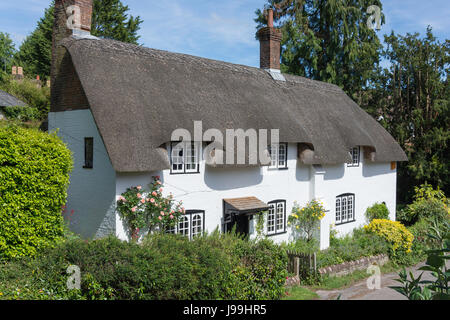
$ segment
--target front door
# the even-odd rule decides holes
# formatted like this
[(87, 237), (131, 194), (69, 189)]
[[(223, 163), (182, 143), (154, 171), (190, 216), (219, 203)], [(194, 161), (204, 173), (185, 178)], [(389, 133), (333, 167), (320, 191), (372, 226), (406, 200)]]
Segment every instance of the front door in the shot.
[(227, 210), (224, 214), (224, 232), (231, 232), (235, 227), (236, 233), (240, 234), (244, 236), (248, 236), (249, 234), (249, 216), (244, 214), (239, 214), (239, 212), (231, 210)]

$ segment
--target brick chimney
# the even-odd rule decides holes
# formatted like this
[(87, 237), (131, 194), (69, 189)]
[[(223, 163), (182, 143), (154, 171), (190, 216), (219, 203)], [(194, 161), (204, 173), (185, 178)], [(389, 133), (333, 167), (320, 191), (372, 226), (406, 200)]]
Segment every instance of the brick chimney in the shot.
[[(51, 109), (55, 111), (61, 85), (62, 82), (74, 77), (69, 73), (73, 72), (72, 68), (68, 62), (69, 59), (65, 48), (59, 45), (60, 41), (72, 35), (82, 37), (90, 36), (93, 5), (93, 0), (55, 0), (54, 11), (54, 19), (52, 43), (51, 86)], [(60, 81), (57, 80), (59, 77)]]
[(273, 10), (269, 8), (268, 13), (268, 26), (260, 29), (257, 33), (257, 37), (260, 42), (260, 68), (273, 71), (279, 71), (280, 69), (281, 42), (282, 37), (282, 33), (280, 29), (274, 28), (273, 19)]

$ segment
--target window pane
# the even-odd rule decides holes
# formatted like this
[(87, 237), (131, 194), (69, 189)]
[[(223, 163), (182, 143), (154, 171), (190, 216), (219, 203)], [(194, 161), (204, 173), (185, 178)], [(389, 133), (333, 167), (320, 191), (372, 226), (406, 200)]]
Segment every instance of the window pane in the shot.
[(354, 148), (353, 151), (353, 165), (358, 166), (359, 164), (359, 148)]
[(201, 234), (203, 229), (202, 220), (202, 216), (200, 215), (195, 215), (192, 220), (192, 235), (193, 237)]
[(196, 172), (198, 168), (198, 144), (196, 143), (186, 143), (186, 171), (189, 172)]
[(354, 204), (354, 198), (353, 196), (349, 196), (348, 199), (348, 219), (349, 221), (354, 219), (354, 207), (353, 202)]
[(190, 231), (189, 224), (189, 219), (187, 216), (183, 216), (180, 221), (178, 226), (179, 234), (186, 236), (189, 236), (189, 229)]
[(344, 222), (347, 222), (347, 197), (343, 197), (342, 200), (342, 220), (340, 221)]
[(336, 203), (336, 223), (340, 223), (341, 221), (341, 199), (339, 198), (337, 198)]
[(183, 172), (184, 170), (183, 166), (184, 164), (184, 158), (183, 160), (184, 151), (182, 146), (183, 145), (177, 142), (172, 143), (172, 155), (171, 153), (172, 161), (172, 171), (177, 172)]
[(285, 212), (285, 207), (284, 203), (278, 203), (277, 208), (277, 227), (276, 225), (277, 232), (283, 232), (284, 230)]
[(268, 216), (268, 233), (271, 234), (275, 232), (275, 206), (274, 204), (270, 204)]

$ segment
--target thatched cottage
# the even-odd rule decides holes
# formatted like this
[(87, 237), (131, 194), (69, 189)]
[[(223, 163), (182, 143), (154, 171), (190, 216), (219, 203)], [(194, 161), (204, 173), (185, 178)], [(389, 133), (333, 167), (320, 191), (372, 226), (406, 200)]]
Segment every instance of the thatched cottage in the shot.
[[(320, 239), (322, 248), (328, 247), (330, 225), (334, 224), (342, 235), (365, 223), (364, 214), (367, 208), (377, 202), (385, 202), (394, 220), (396, 212), (396, 162), (408, 160), (406, 155), (390, 134), (335, 85), (280, 73), (280, 49), (281, 33), (271, 22), (257, 33), (261, 43), (261, 69), (152, 49), (111, 40), (97, 38), (90, 35), (92, 0), (56, 0), (52, 72), (52, 101), (49, 119), (49, 131), (59, 129), (58, 133), (72, 151), (75, 165), (71, 176), (67, 209), (71, 214), (71, 229), (85, 237), (99, 237), (109, 233), (126, 238), (122, 222), (115, 211), (115, 202), (128, 187), (149, 184), (154, 176), (161, 176), (167, 193), (172, 192), (177, 200), (182, 200), (188, 211), (176, 231), (192, 237), (201, 230), (212, 231), (218, 228), (225, 232), (234, 226), (243, 233), (253, 235), (255, 224), (253, 214), (267, 209), (265, 233), (279, 243), (293, 238), (286, 222), (295, 201), (303, 205), (314, 198), (323, 200), (328, 211), (321, 223)], [(224, 133), (228, 129), (279, 130), (279, 143), (268, 147), (272, 160), (269, 165), (256, 164), (215, 166), (206, 162), (200, 151), (212, 141), (198, 141), (174, 148), (172, 133), (181, 127), (192, 133), (194, 121), (202, 121), (203, 130), (214, 129)], [(67, 5), (78, 5), (81, 10), (81, 27), (67, 29)]]

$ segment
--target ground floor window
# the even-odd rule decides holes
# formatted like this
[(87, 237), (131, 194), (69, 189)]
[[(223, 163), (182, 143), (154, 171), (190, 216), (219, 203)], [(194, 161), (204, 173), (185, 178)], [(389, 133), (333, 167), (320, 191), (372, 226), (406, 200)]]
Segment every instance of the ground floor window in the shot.
[(355, 220), (355, 195), (353, 194), (343, 194), (345, 195), (341, 195), (336, 198), (336, 225), (347, 223), (356, 221)]
[(277, 200), (268, 203), (269, 209), (267, 219), (267, 235), (271, 236), (281, 234), (286, 232), (286, 200)]
[(200, 235), (205, 231), (205, 211), (199, 210), (187, 210), (185, 214), (181, 217), (177, 225), (171, 228), (166, 231), (167, 233), (176, 234), (180, 234), (189, 238), (189, 239), (193, 239), (193, 237)]

